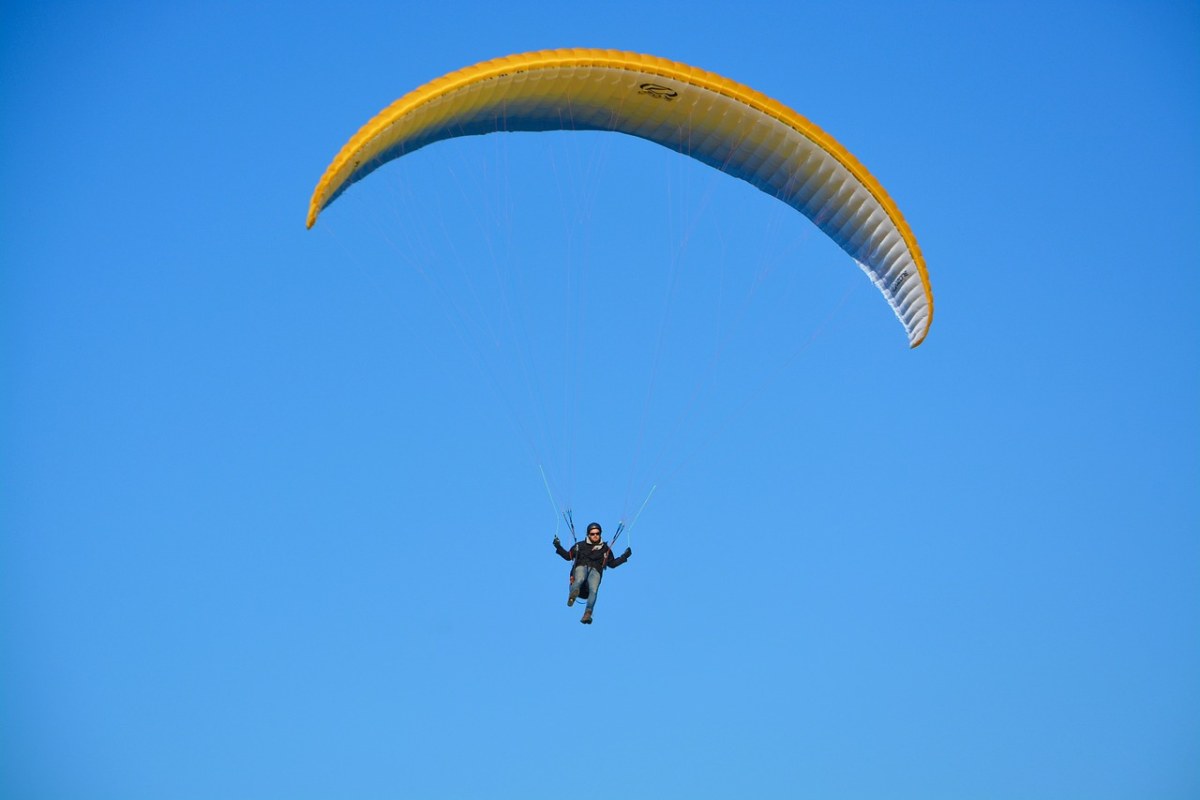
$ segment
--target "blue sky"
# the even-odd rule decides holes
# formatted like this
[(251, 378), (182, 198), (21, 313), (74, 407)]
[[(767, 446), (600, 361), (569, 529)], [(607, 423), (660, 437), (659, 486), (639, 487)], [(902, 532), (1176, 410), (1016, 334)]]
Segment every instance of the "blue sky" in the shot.
[[(799, 4), (549, 6), (440, 3), (420, 11), (395, 3), (8, 3), (0, 19), (0, 565), (0, 795), (27, 798), (491, 797), (1182, 798), (1200, 795), (1200, 185), (1200, 11), (1195, 3)], [(809, 222), (739, 183), (640, 141), (594, 135), (493, 136), (433, 146), (356, 184), (307, 232), (303, 220), (311, 189), (344, 140), (395, 97), (447, 71), (508, 53), (562, 46), (610, 47), (664, 56), (730, 76), (790, 105), (839, 139), (882, 181), (911, 223), (929, 265), (938, 308), (929, 339), (915, 352), (875, 289)], [(564, 606), (566, 566), (550, 549), (559, 504), (608, 528), (634, 512), (656, 490), (628, 537), (636, 555), (604, 582), (592, 627)]]

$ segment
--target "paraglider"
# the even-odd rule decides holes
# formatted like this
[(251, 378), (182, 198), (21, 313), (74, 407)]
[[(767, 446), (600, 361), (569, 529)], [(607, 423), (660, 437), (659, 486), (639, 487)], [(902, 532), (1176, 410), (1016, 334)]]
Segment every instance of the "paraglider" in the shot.
[(572, 606), (578, 598), (586, 601), (585, 611), (580, 621), (584, 624), (592, 624), (593, 612), (604, 570), (621, 566), (632, 556), (632, 550), (628, 546), (620, 556), (614, 555), (609, 544), (602, 540), (602, 528), (599, 523), (593, 522), (587, 526), (585, 542), (577, 542), (568, 550), (563, 548), (557, 535), (552, 542), (558, 555), (573, 563), (569, 579), (569, 591), (567, 605)]
[[(872, 281), (900, 321), (913, 349), (926, 339), (933, 317), (934, 302), (928, 272), (916, 239), (895, 202), (867, 169), (828, 133), (783, 104), (729, 78), (656, 56), (601, 49), (559, 49), (525, 53), (487, 61), (446, 74), (404, 95), (371, 119), (347, 142), (326, 169), (311, 197), (307, 218), (308, 228), (342, 193), (386, 163), (447, 139), (501, 132), (590, 131), (620, 133), (651, 141), (748, 183), (803, 214), (854, 260)], [(615, 557), (598, 524), (589, 525), (586, 539), (567, 550), (554, 537), (555, 552), (572, 563), (569, 606), (582, 596), (588, 605), (581, 622), (590, 624), (603, 569), (625, 563), (632, 551)]]

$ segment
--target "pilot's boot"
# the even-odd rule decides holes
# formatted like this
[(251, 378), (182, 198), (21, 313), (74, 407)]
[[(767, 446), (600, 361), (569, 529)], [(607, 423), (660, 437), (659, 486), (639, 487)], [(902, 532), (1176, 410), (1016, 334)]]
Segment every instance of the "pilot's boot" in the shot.
[(592, 609), (586, 609), (580, 621), (583, 624), (592, 624)]

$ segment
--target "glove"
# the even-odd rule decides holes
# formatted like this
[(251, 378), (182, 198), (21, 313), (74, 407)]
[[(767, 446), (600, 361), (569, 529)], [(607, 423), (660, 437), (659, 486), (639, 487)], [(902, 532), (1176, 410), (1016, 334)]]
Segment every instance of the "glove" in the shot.
[(628, 546), (622, 555), (622, 558), (627, 559), (632, 555), (632, 550)]
[(558, 536), (555, 536), (553, 540), (553, 544), (557, 547), (561, 546), (560, 540)]

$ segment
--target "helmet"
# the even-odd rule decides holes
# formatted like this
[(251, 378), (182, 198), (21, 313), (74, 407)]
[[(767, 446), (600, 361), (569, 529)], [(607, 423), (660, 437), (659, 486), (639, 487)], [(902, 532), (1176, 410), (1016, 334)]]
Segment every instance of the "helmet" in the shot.
[(592, 522), (588, 524), (586, 531), (589, 535), (593, 530), (598, 531), (602, 531), (601, 525), (596, 522)]

